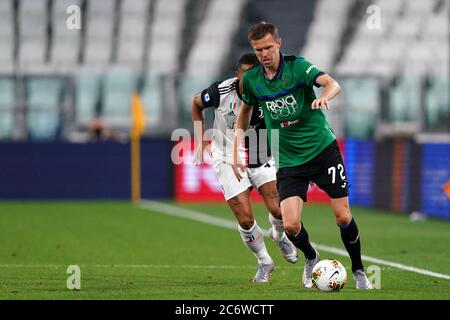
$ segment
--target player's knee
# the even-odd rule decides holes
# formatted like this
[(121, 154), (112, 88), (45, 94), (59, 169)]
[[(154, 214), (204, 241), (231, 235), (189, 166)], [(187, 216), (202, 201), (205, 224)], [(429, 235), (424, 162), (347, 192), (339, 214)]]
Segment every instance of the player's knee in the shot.
[(336, 219), (336, 223), (339, 225), (345, 225), (351, 222), (352, 216), (350, 212), (347, 208), (343, 208), (341, 209), (334, 210), (334, 214)]
[(299, 222), (290, 221), (286, 221), (285, 223), (284, 221), (284, 227), (285, 231), (288, 235), (293, 236), (297, 235), (299, 232), (301, 227)]

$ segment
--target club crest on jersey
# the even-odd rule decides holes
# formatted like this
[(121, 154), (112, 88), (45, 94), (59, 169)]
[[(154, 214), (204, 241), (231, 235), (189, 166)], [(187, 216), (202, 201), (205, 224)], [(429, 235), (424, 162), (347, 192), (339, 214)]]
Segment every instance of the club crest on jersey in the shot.
[(296, 113), (298, 106), (297, 102), (292, 94), (272, 101), (266, 101), (266, 106), (270, 113), (272, 119), (278, 119), (283, 118)]
[(227, 126), (227, 128), (232, 129), (234, 129), (237, 116), (236, 116), (232, 111), (225, 115), (224, 116)]
[(261, 107), (260, 105), (258, 108), (258, 117), (261, 119), (265, 118), (264, 117), (264, 113), (262, 108)]

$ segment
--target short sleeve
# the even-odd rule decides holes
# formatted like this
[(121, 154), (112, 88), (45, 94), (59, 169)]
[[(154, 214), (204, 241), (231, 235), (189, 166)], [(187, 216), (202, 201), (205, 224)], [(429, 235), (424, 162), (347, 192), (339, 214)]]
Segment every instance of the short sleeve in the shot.
[(258, 101), (251, 89), (251, 84), (249, 79), (248, 72), (244, 72), (242, 79), (242, 99), (245, 104), (250, 105), (255, 105), (259, 102)]
[(303, 75), (303, 78), (306, 85), (310, 87), (314, 86), (318, 87), (321, 86), (317, 84), (316, 81), (317, 78), (325, 73), (322, 71), (316, 66), (309, 61), (303, 58), (300, 58), (299, 61), (300, 67), (300, 71)]
[(220, 104), (220, 95), (218, 87), (220, 81), (217, 81), (212, 84), (201, 92), (201, 98), (204, 108), (213, 107), (218, 107)]

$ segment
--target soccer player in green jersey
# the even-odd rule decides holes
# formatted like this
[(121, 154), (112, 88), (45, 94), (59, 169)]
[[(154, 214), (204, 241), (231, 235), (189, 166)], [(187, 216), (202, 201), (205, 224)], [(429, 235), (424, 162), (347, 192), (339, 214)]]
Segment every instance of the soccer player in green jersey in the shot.
[[(304, 287), (312, 288), (311, 272), (314, 266), (320, 259), (319, 253), (310, 243), (308, 234), (301, 220), (302, 204), (307, 201), (308, 183), (313, 182), (328, 194), (331, 199), (330, 204), (340, 230), (342, 240), (351, 259), (353, 276), (357, 289), (371, 289), (372, 286), (365, 273), (361, 257), (360, 237), (357, 225), (350, 211), (348, 197), (348, 183), (339, 147), (322, 110), (329, 109), (329, 100), (336, 96), (341, 89), (338, 83), (328, 75), (322, 72), (313, 64), (301, 57), (283, 55), (280, 51), (281, 41), (276, 27), (272, 23), (261, 22), (252, 27), (248, 35), (250, 43), (261, 64), (247, 70), (243, 76), (242, 103), (238, 117), (233, 145), (234, 159), (233, 170), (237, 179), (240, 180), (243, 167), (237, 156), (237, 149), (243, 138), (243, 132), (247, 129), (254, 105), (262, 105), (271, 149), (277, 167), (277, 186), (285, 232), (294, 245), (304, 253), (306, 259), (302, 279)], [(312, 86), (323, 87), (323, 93), (317, 99)], [(278, 144), (274, 142), (274, 135), (278, 135)]]
[[(240, 83), (243, 72), (254, 65), (259, 63), (255, 53), (241, 55), (235, 77), (215, 82), (192, 98), (192, 118), (197, 129), (197, 144), (198, 148), (194, 158), (195, 164), (202, 164), (204, 151), (207, 145), (203, 140), (204, 123), (203, 110), (207, 108), (214, 108), (214, 127), (212, 138), (211, 154), (214, 161), (213, 166), (218, 175), (220, 186), (226, 201), (238, 222), (238, 229), (245, 246), (254, 254), (258, 261), (258, 268), (252, 282), (268, 282), (275, 265), (266, 248), (262, 231), (258, 225), (253, 215), (250, 198), (250, 192), (253, 187), (258, 191), (264, 200), (269, 213), (269, 219), (271, 226), (268, 236), (278, 245), (285, 259), (291, 263), (296, 263), (298, 258), (296, 248), (286, 236), (284, 230), (276, 187), (276, 171), (271, 157), (267, 157), (267, 144), (259, 148), (259, 144), (253, 145), (247, 144), (240, 149), (240, 158), (247, 163), (248, 168), (240, 181), (235, 180), (231, 166), (233, 157), (232, 153), (233, 133), (236, 119), (241, 103), (241, 90)], [(250, 124), (256, 136), (265, 127), (262, 112), (254, 112)]]

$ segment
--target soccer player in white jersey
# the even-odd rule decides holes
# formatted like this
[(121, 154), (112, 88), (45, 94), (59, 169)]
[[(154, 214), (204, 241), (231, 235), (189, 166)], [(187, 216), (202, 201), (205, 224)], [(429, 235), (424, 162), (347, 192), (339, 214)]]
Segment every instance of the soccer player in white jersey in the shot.
[[(213, 166), (218, 175), (220, 185), (226, 201), (238, 221), (238, 230), (245, 245), (256, 257), (258, 261), (257, 272), (251, 281), (256, 282), (269, 282), (269, 276), (274, 268), (274, 263), (265, 246), (263, 233), (254, 218), (250, 200), (250, 192), (253, 187), (260, 193), (269, 212), (269, 219), (271, 226), (269, 233), (270, 238), (277, 243), (284, 257), (289, 262), (294, 264), (297, 260), (297, 252), (295, 247), (285, 235), (276, 186), (276, 172), (273, 161), (267, 154), (268, 150), (266, 134), (261, 136), (265, 137), (265, 141), (254, 143), (240, 148), (240, 158), (247, 164), (247, 168), (243, 174), (243, 179), (239, 181), (235, 177), (231, 166), (232, 162), (232, 144), (235, 122), (242, 102), (240, 81), (244, 71), (259, 63), (258, 58), (252, 53), (241, 56), (235, 78), (215, 82), (192, 98), (192, 119), (197, 132), (197, 148), (194, 160), (196, 164), (201, 164), (203, 160), (203, 155), (209, 144), (203, 139), (204, 125), (203, 110), (210, 107), (214, 108), (214, 127), (211, 148), (213, 160)], [(265, 129), (265, 125), (262, 112), (255, 112), (250, 124), (258, 138), (261, 129)]]

